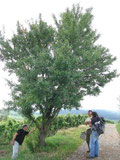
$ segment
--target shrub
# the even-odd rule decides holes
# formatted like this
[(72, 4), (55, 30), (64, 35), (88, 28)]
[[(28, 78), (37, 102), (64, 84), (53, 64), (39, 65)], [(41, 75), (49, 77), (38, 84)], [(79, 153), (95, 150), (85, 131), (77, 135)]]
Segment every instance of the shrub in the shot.
[[(87, 115), (71, 115), (69, 114), (65, 116), (61, 115), (57, 117), (51, 126), (49, 132), (47, 136), (49, 136), (47, 137), (55, 135), (58, 130), (62, 129), (66, 129), (72, 127), (77, 127), (82, 124), (83, 124), (85, 120), (87, 117)], [(27, 146), (31, 152), (40, 151), (42, 150), (43, 152), (43, 147), (42, 149), (39, 145), (39, 133), (37, 129), (34, 134), (28, 135), (30, 136), (26, 138), (25, 142)], [(39, 123), (41, 122), (41, 118), (39, 117), (36, 119), (40, 122)]]
[(106, 120), (105, 119), (106, 123), (114, 124), (115, 122), (111, 120)]
[(25, 143), (30, 151), (33, 152), (38, 151), (39, 147), (39, 133), (37, 129), (34, 133), (35, 134), (30, 134), (30, 135), (26, 137), (25, 142)]
[(7, 121), (1, 121), (0, 126), (0, 139), (5, 141), (8, 142), (12, 139), (14, 133), (21, 127), (23, 123), (18, 121), (16, 121), (12, 119), (8, 119)]
[(120, 122), (119, 120), (116, 126), (117, 130), (120, 136)]

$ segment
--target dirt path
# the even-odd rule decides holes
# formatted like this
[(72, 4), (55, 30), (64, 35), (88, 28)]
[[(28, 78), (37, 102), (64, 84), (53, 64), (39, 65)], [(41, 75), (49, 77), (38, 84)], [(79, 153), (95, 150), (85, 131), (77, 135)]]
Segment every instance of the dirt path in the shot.
[[(112, 124), (107, 124), (106, 126), (105, 133), (102, 135), (101, 135), (99, 140), (100, 144), (99, 156), (98, 158), (94, 158), (94, 160), (120, 160), (120, 136), (119, 136), (117, 131), (116, 129), (116, 125)], [(81, 147), (80, 147), (71, 155), (65, 160), (87, 160), (86, 156), (87, 156), (86, 152), (87, 150), (87, 146), (85, 142), (84, 143)]]

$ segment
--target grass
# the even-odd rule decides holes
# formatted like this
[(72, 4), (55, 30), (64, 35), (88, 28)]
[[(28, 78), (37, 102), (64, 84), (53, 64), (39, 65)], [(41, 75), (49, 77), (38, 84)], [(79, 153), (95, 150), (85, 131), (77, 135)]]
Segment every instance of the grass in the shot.
[(117, 130), (120, 136), (120, 121), (119, 121), (116, 126)]
[(6, 141), (0, 137), (0, 160), (9, 160), (8, 156), (9, 158), (11, 155), (12, 150), (11, 146), (7, 143), (3, 142)]
[[(62, 130), (58, 131), (56, 135), (46, 138), (46, 146), (41, 148), (40, 147), (40, 152), (32, 153), (28, 150), (25, 145), (22, 146), (19, 153), (18, 160), (63, 160), (76, 150), (79, 146), (83, 144), (83, 140), (79, 138), (81, 137), (80, 136), (81, 132), (86, 130), (86, 127), (84, 126), (78, 126), (80, 127), (65, 129), (67, 130)], [(6, 153), (2, 155), (4, 156), (0, 156), (0, 160), (10, 160), (11, 153), (13, 148), (8, 145), (7, 145), (3, 148), (8, 152), (4, 152)], [(0, 150), (2, 150), (2, 145), (0, 145)]]
[(114, 124), (118, 122), (114, 120), (105, 119), (106, 123), (113, 124)]

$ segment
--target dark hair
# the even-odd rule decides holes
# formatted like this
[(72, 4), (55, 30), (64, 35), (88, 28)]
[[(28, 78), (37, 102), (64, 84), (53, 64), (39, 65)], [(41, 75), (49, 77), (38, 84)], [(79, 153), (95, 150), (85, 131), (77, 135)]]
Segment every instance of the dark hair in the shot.
[(88, 112), (92, 112), (92, 110), (88, 110)]
[(22, 128), (27, 127), (26, 123), (25, 125), (22, 126)]
[(97, 112), (92, 112), (92, 116), (95, 118), (99, 116), (98, 115)]

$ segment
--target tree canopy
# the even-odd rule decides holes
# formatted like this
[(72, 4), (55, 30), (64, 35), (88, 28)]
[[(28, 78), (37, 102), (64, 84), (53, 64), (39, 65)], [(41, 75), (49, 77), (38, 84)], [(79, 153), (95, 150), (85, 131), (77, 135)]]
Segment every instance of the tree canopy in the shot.
[(9, 85), (11, 86), (12, 101), (8, 103), (15, 109), (20, 109), (25, 116), (33, 120), (33, 113), (39, 110), (42, 117), (42, 122), (40, 125), (38, 124), (40, 131), (40, 144), (44, 146), (45, 142), (44, 140), (47, 133), (50, 125), (53, 120), (58, 114), (61, 109), (69, 109), (76, 108), (80, 107), (80, 101), (87, 95), (97, 95), (100, 93), (100, 89), (107, 83), (117, 76), (116, 71), (110, 69), (111, 64), (117, 59), (110, 54), (108, 49), (96, 43), (99, 37), (95, 30), (91, 26), (93, 16), (90, 9), (87, 9), (84, 13), (78, 4), (77, 6), (73, 5), (72, 9), (68, 9), (60, 15), (60, 19), (58, 21), (54, 14), (53, 16), (56, 27), (51, 26), (42, 20), (41, 15), (38, 20), (33, 22), (29, 22), (28, 28), (23, 27), (18, 21), (17, 26), (17, 33), (12, 36), (11, 39), (6, 39), (2, 33), (0, 36), (0, 42), (1, 60), (5, 62), (5, 66), (10, 74), (15, 73), (18, 79), (18, 83), (14, 84), (9, 81)]

